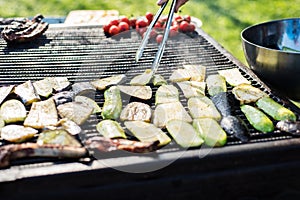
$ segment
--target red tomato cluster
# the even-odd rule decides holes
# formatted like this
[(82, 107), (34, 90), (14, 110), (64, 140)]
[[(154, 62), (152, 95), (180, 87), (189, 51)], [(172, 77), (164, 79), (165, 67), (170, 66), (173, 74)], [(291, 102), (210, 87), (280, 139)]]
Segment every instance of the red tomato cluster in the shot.
[[(147, 12), (144, 17), (136, 18), (128, 18), (124, 16), (119, 19), (112, 20), (107, 24), (103, 26), (104, 33), (109, 37), (128, 30), (132, 29), (136, 29), (138, 33), (142, 36), (144, 35), (149, 25), (152, 21), (154, 16), (151, 12)], [(178, 15), (174, 16), (170, 30), (169, 37), (175, 37), (179, 32), (184, 33), (190, 33), (195, 31), (195, 25), (191, 22), (191, 18), (189, 15), (183, 16)], [(159, 43), (162, 41), (162, 37), (164, 28), (166, 27), (167, 17), (161, 17), (155, 24), (153, 29), (150, 34), (150, 39), (155, 39), (156, 42)]]

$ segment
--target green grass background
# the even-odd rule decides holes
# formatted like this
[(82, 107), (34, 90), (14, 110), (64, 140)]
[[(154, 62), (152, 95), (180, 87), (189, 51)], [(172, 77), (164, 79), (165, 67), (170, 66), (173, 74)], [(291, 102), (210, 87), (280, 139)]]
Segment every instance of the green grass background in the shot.
[[(241, 31), (248, 26), (258, 23), (277, 19), (295, 17), (299, 17), (300, 13), (300, 0), (212, 0), (190, 0), (187, 4), (182, 7), (180, 14), (185, 15), (190, 15), (200, 19), (203, 23), (202, 29), (210, 35), (226, 49), (242, 62), (246, 63), (243, 53), (240, 36)], [(79, 10), (83, 9), (96, 10), (103, 10), (115, 9), (119, 11), (121, 15), (132, 16), (139, 16), (143, 15), (148, 11), (155, 13), (158, 8), (155, 0), (104, 0), (49, 0), (45, 1), (39, 0), (0, 0), (0, 17), (31, 17), (38, 13), (42, 14), (46, 17), (59, 17), (66, 16), (72, 10)]]

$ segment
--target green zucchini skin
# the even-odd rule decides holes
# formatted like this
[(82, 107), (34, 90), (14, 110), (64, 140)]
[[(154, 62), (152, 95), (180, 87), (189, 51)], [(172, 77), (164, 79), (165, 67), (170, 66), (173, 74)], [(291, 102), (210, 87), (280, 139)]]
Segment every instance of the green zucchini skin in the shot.
[(284, 120), (295, 121), (296, 121), (296, 115), (290, 110), (286, 108), (269, 97), (263, 97), (256, 102), (256, 105), (262, 110), (274, 119), (278, 121)]
[(259, 109), (249, 105), (243, 104), (245, 105), (241, 105), (241, 110), (245, 115), (250, 124), (257, 130), (263, 132), (263, 133), (272, 132), (274, 129), (274, 125), (270, 118), (264, 113), (260, 110)]
[(117, 86), (113, 86), (104, 91), (104, 102), (101, 115), (103, 118), (104, 119), (118, 119), (122, 110), (122, 103), (121, 94), (119, 89)]

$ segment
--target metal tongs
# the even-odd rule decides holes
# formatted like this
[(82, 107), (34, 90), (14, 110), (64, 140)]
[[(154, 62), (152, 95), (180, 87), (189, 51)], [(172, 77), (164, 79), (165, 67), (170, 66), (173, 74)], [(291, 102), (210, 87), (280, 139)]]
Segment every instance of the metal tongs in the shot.
[[(154, 75), (157, 70), (162, 56), (164, 51), (166, 42), (168, 38), (172, 21), (175, 9), (176, 1), (177, 0), (172, 0), (172, 2), (169, 13), (168, 12), (168, 17), (165, 30), (164, 31), (163, 39), (159, 46), (158, 50), (154, 59), (152, 66), (152, 74)], [(150, 33), (154, 26), (164, 10), (168, 2), (168, 1), (164, 3), (163, 3), (159, 10), (158, 10), (148, 28), (140, 45), (136, 53), (136, 57), (135, 58), (137, 63), (141, 57), (144, 51), (144, 49), (147, 44), (149, 39)]]

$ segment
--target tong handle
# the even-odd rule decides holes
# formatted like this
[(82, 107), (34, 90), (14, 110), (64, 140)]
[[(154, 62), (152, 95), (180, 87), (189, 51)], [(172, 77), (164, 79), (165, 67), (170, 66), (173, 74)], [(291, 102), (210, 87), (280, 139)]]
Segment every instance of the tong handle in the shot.
[(162, 42), (160, 44), (154, 60), (152, 66), (152, 73), (155, 74), (159, 66), (160, 61), (162, 57), (165, 47), (166, 42), (168, 38), (172, 21), (175, 9), (176, 4), (176, 0), (173, 0), (171, 5), (170, 10), (168, 14), (168, 18), (166, 26), (164, 33)]
[(150, 34), (155, 24), (158, 20), (165, 8), (168, 2), (166, 2), (162, 4), (160, 8), (155, 15), (153, 19), (148, 27), (146, 32), (140, 45), (136, 53), (135, 59), (137, 63), (141, 57), (143, 53), (144, 49), (148, 42)]

